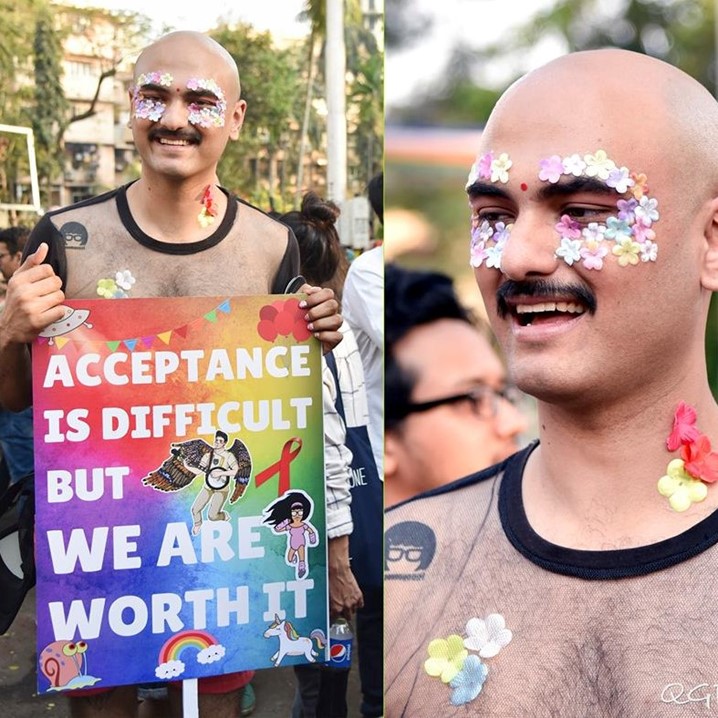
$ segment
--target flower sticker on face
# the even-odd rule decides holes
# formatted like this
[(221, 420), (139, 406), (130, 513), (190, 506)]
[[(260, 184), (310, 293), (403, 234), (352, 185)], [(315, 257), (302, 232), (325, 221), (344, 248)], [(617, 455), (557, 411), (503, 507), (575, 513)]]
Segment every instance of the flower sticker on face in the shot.
[(495, 183), (508, 183), (509, 179), (508, 173), (513, 164), (507, 153), (502, 153), (496, 158), (493, 152), (489, 152), (477, 157), (470, 171), (466, 186), (466, 190), (475, 182), (479, 179), (485, 180)]
[[(559, 240), (555, 256), (570, 266), (578, 266), (595, 271), (603, 269), (607, 260), (624, 267), (657, 261), (658, 247), (655, 241), (656, 235), (652, 227), (659, 219), (658, 200), (649, 196), (646, 174), (631, 172), (626, 166), (618, 166), (603, 149), (582, 155), (577, 153), (567, 156), (552, 155), (539, 161), (538, 179), (556, 185), (565, 177), (577, 179), (583, 177), (600, 182), (617, 193), (616, 215), (609, 216), (602, 223), (563, 214), (555, 225)], [(514, 225), (473, 212), (472, 217), (472, 229), (470, 251), (470, 265), (475, 268), (482, 266), (501, 270), (502, 253)], [(488, 152), (477, 158), (470, 172), (466, 189), (479, 180), (495, 183), (508, 183), (508, 173), (512, 163), (507, 153)], [(499, 220), (498, 211), (492, 213)]]
[(166, 104), (164, 100), (150, 92), (146, 93), (145, 89), (152, 86), (171, 87), (174, 77), (169, 73), (154, 71), (138, 75), (132, 92), (133, 112), (134, 118), (156, 122), (160, 120), (166, 109)]
[(189, 115), (188, 119), (191, 124), (204, 128), (218, 127), (224, 127), (227, 104), (223, 90), (213, 79), (192, 78), (187, 83), (187, 89), (200, 93), (207, 92), (215, 98), (203, 97), (189, 104)]
[(580, 224), (568, 215), (563, 215), (555, 227), (559, 234), (559, 245), (554, 255), (570, 266), (580, 263), (587, 270), (601, 270), (605, 265), (604, 258), (615, 257), (619, 266), (624, 267), (656, 261), (658, 251), (652, 226), (659, 218), (657, 199), (649, 198), (645, 174), (636, 174), (624, 166), (619, 167), (601, 148), (593, 154), (586, 154), (581, 158), (577, 153), (563, 158), (556, 155), (539, 161), (539, 179), (554, 184), (558, 183), (563, 176), (595, 178), (616, 192), (619, 196), (616, 215), (607, 217), (605, 223), (591, 222), (581, 230)]

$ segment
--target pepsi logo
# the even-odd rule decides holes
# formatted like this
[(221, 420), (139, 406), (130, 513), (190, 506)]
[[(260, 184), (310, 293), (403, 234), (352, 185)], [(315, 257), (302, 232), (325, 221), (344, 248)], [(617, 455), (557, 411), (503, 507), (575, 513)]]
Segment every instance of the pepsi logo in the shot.
[(340, 662), (346, 658), (347, 652), (347, 647), (341, 644), (336, 643), (330, 646), (330, 656), (332, 661)]

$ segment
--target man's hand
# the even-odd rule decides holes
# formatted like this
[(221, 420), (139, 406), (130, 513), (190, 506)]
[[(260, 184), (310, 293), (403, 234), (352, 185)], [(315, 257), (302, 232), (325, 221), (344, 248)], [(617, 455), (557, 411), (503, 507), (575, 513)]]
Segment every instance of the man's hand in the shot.
[(348, 552), (348, 535), (328, 540), (330, 620), (334, 621), (337, 617), (341, 616), (349, 620), (357, 609), (363, 606), (363, 597), (350, 568)]
[(0, 318), (0, 346), (31, 343), (43, 329), (62, 318), (65, 310), (60, 306), (66, 297), (61, 289), (62, 283), (50, 265), (43, 263), (49, 249), (47, 243), (42, 243), (34, 253), (28, 256), (9, 281), (4, 308)]
[(307, 299), (300, 302), (300, 308), (307, 310), (305, 317), (308, 323), (308, 328), (312, 333), (322, 344), (324, 354), (332, 350), (343, 339), (339, 329), (342, 323), (342, 318), (338, 311), (339, 306), (334, 296), (333, 289), (316, 287), (305, 284), (298, 291), (307, 295)]

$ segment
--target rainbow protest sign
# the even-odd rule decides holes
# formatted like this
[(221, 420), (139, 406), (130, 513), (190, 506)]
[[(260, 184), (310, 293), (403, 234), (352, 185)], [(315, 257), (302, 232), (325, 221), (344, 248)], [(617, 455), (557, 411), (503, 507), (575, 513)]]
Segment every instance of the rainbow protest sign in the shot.
[(40, 692), (198, 678), (250, 669), (326, 659), (327, 601), (321, 363), (319, 343), (309, 335), (295, 296), (90, 300), (68, 302), (63, 319), (45, 330), (33, 347), (33, 386), (35, 403), (38, 686)]

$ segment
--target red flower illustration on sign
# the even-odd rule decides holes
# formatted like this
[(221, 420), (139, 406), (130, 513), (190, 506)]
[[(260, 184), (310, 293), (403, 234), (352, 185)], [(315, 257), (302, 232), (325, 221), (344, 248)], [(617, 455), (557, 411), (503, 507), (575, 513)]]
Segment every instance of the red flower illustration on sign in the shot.
[(307, 327), (307, 323), (304, 317), (304, 312), (299, 306), (299, 300), (295, 298), (284, 300), (278, 300), (261, 308), (259, 315), (260, 320), (257, 326), (258, 334), (267, 341), (274, 342), (278, 336), (286, 337), (292, 335), (296, 341), (301, 342), (309, 338), (312, 334)]

